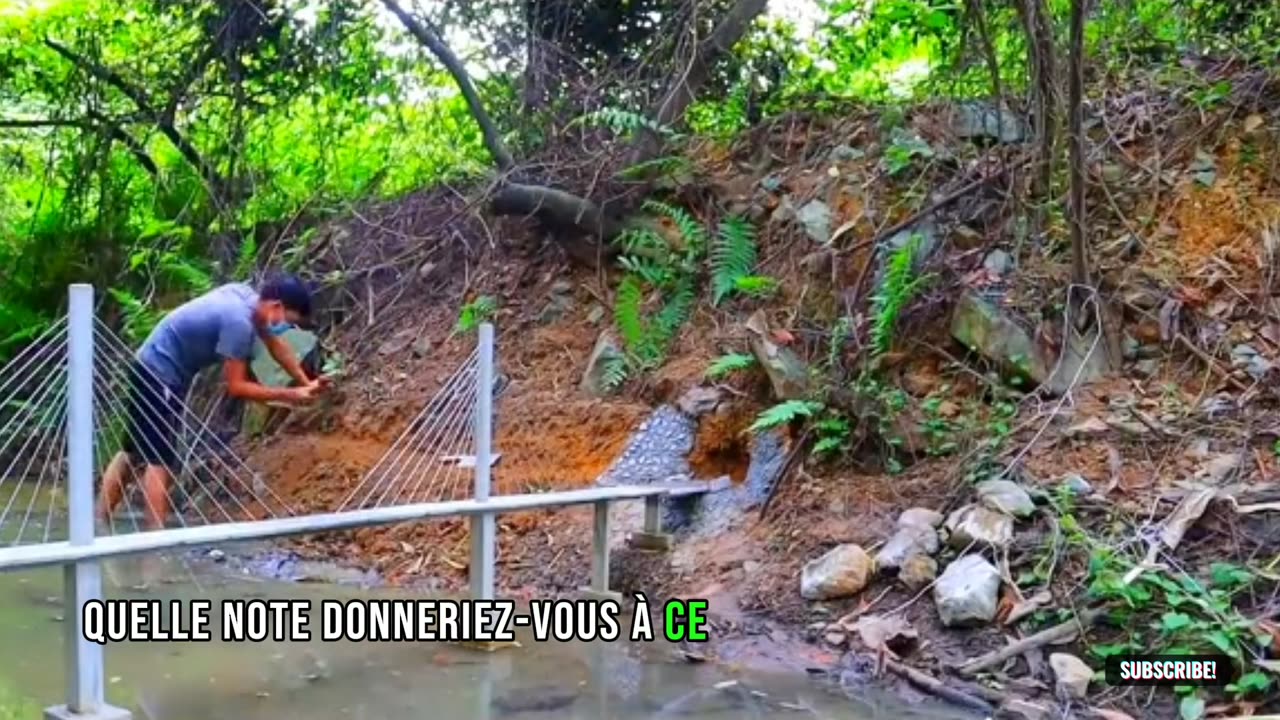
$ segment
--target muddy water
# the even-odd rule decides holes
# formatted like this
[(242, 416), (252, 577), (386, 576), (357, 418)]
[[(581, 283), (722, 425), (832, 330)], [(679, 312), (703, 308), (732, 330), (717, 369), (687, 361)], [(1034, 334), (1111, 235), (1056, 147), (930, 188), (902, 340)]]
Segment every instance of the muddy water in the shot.
[[(107, 693), (113, 703), (134, 709), (135, 717), (157, 720), (352, 719), (426, 718), (449, 720), (568, 718), (631, 720), (669, 718), (819, 718), (849, 720), (964, 717), (937, 707), (910, 706), (887, 696), (842, 697), (813, 685), (803, 677), (746, 673), (708, 663), (694, 665), (672, 659), (669, 648), (649, 645), (537, 643), (521, 636), (521, 647), (487, 653), (439, 643), (151, 643), (110, 644), (107, 649)], [(5, 696), (26, 696), (35, 708), (59, 700), (63, 681), (61, 574), (56, 570), (0, 575), (0, 679)], [(258, 581), (226, 564), (151, 560), (143, 570), (134, 559), (113, 561), (108, 568), (108, 592), (112, 597), (191, 598), (333, 598), (395, 596), (396, 591), (327, 584)], [(132, 589), (141, 571), (169, 581)]]

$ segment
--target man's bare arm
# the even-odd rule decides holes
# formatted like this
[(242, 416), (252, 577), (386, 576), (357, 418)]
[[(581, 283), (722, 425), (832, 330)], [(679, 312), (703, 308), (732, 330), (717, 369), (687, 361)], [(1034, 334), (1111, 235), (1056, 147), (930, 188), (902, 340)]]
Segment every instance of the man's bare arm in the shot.
[(249, 380), (248, 363), (242, 360), (227, 359), (224, 364), (224, 375), (228, 394), (236, 398), (260, 402), (281, 402), (294, 403), (306, 400), (311, 397), (310, 389), (306, 386), (299, 388), (274, 388)]
[(308, 385), (313, 381), (308, 378), (292, 348), (283, 338), (262, 334), (261, 338), (264, 345), (273, 359), (300, 385)]

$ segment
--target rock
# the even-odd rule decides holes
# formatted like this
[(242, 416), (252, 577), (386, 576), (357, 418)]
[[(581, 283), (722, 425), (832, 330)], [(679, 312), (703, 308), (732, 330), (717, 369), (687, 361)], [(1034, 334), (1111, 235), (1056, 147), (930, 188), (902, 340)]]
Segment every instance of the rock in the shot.
[(677, 401), (677, 406), (680, 411), (689, 416), (695, 418), (715, 410), (721, 399), (722, 395), (721, 391), (713, 387), (695, 386), (688, 389)]
[(594, 304), (588, 312), (587, 319), (592, 325), (598, 325), (604, 318), (606, 310), (601, 304)]
[(935, 528), (942, 524), (944, 519), (941, 514), (931, 509), (919, 507), (913, 507), (901, 513), (896, 522), (896, 526), (900, 528), (908, 526), (913, 526)]
[(1273, 367), (1271, 363), (1258, 353), (1256, 349), (1250, 345), (1242, 344), (1234, 346), (1231, 353), (1231, 365), (1238, 369), (1242, 369), (1255, 380), (1261, 380), (1270, 372)]
[(803, 361), (789, 349), (778, 345), (771, 340), (766, 317), (762, 311), (758, 311), (746, 322), (746, 328), (751, 332), (749, 343), (754, 355), (769, 377), (775, 396), (780, 400), (802, 399), (806, 396), (808, 384), (808, 370)]
[(613, 333), (606, 331), (601, 333), (590, 356), (579, 388), (585, 393), (593, 397), (606, 397), (609, 393), (609, 389), (606, 384), (608, 369), (612, 363), (625, 362), (625, 357), (619, 343)]
[(1053, 357), (1049, 349), (1034, 342), (1032, 335), (999, 306), (970, 289), (961, 296), (952, 313), (951, 335), (971, 350), (990, 360), (1005, 371), (1043, 385), (1053, 393), (1060, 394), (1075, 385), (1084, 385), (1106, 376), (1110, 371), (1111, 354), (1105, 342), (1093, 343), (1090, 338), (1072, 334), (1061, 358)]
[(549, 712), (563, 709), (573, 704), (578, 699), (578, 690), (553, 686), (539, 686), (541, 687), (520, 688), (509, 690), (491, 701), (492, 706), (506, 714), (533, 712)]
[(968, 505), (953, 512), (946, 521), (946, 527), (950, 534), (949, 545), (954, 548), (963, 550), (972, 544), (987, 545), (999, 548), (1005, 548), (1011, 543), (1013, 535), (1013, 522), (1011, 517), (1003, 513), (992, 510), (980, 505)]
[(553, 295), (567, 295), (572, 294), (574, 288), (573, 283), (567, 280), (560, 280), (553, 283), (550, 290)]
[(1010, 698), (1002, 703), (997, 709), (993, 716), (993, 720), (1055, 720), (1060, 717), (1059, 709), (1051, 704), (1042, 704), (1016, 698)]
[(423, 358), (430, 354), (431, 346), (431, 341), (429, 335), (424, 335), (412, 343), (412, 352), (415, 358)]
[(433, 262), (426, 262), (418, 268), (418, 274), (421, 279), (428, 279), (434, 272), (437, 266), (437, 264)]
[(973, 102), (959, 105), (955, 110), (952, 120), (952, 127), (957, 136), (964, 139), (983, 138), (1006, 144), (1021, 143), (1027, 136), (1027, 124), (1023, 118), (1004, 108), (997, 108), (987, 103)]
[(938, 564), (934, 558), (924, 555), (916, 555), (908, 558), (904, 561), (899, 569), (898, 576), (899, 581), (911, 591), (916, 592), (931, 584), (937, 577)]
[(876, 555), (876, 564), (878, 569), (899, 569), (908, 558), (917, 555), (931, 556), (939, 550), (939, 542), (937, 534), (933, 527), (921, 527), (914, 524), (898, 528)]
[(1148, 358), (1139, 360), (1134, 365), (1134, 371), (1136, 375), (1148, 378), (1153, 377), (1158, 373), (1160, 365), (1160, 360)]
[(866, 156), (863, 151), (843, 144), (833, 147), (829, 154), (829, 158), (833, 161), (838, 162), (846, 162), (860, 159)]
[(824, 640), (827, 644), (836, 647), (841, 647), (846, 643), (847, 637), (844, 632), (836, 631), (830, 631), (825, 633)]
[(984, 259), (983, 264), (984, 269), (991, 274), (997, 277), (1003, 277), (1013, 269), (1013, 259), (1011, 255), (1003, 250), (997, 249), (988, 254)]
[(223, 562), (226, 558), (225, 552), (218, 549), (212, 549), (207, 552), (207, 557), (214, 562)]
[(563, 294), (553, 294), (550, 300), (543, 308), (538, 317), (538, 323), (544, 325), (554, 323), (562, 319), (567, 312), (573, 307), (573, 300), (571, 296)]
[(743, 571), (748, 575), (752, 575), (760, 570), (761, 566), (759, 562), (748, 560), (743, 563), (742, 566)]
[(1093, 671), (1089, 666), (1076, 656), (1065, 653), (1052, 653), (1049, 658), (1049, 663), (1055, 677), (1057, 689), (1068, 697), (1079, 700), (1086, 696), (1089, 684), (1093, 676)]
[(1019, 484), (1006, 480), (990, 480), (978, 484), (976, 489), (981, 502), (991, 509), (1019, 518), (1026, 518), (1035, 512), (1035, 505), (1028, 493)]
[(825, 203), (818, 200), (812, 200), (801, 208), (796, 214), (796, 219), (804, 228), (807, 235), (816, 242), (825, 245), (830, 240), (831, 230), (831, 210)]
[(860, 546), (853, 544), (845, 544), (836, 547), (821, 557), (806, 564), (802, 570), (801, 585), (801, 594), (806, 600), (825, 600), (852, 596), (861, 591), (869, 582), (873, 569), (873, 561)]
[(1071, 473), (1060, 479), (1060, 485), (1073, 495), (1079, 497), (1087, 496), (1093, 494), (1093, 487), (1084, 477), (1077, 473)]
[(780, 190), (782, 185), (782, 179), (776, 175), (770, 175), (760, 179), (760, 184), (762, 188), (770, 192), (776, 192)]
[(973, 554), (960, 557), (949, 564), (934, 586), (933, 595), (942, 623), (948, 627), (964, 627), (990, 622), (996, 614), (1000, 577), (999, 573), (983, 556)]
[(829, 249), (824, 248), (805, 255), (800, 262), (808, 274), (823, 278), (829, 278), (831, 273), (835, 256), (833, 252)]

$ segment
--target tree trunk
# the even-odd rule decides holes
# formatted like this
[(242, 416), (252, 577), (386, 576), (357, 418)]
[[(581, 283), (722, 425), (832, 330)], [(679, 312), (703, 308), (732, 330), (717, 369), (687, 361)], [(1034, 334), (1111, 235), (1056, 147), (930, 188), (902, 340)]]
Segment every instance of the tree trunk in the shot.
[(473, 117), (481, 128), (485, 145), (499, 170), (505, 172), (515, 166), (513, 157), (505, 145), (495, 124), (485, 108), (463, 64), (433, 28), (408, 13), (394, 0), (382, 0), (383, 4), (396, 16), (409, 32), (443, 64), (459, 88)]
[(1069, 118), (1070, 207), (1072, 271), (1072, 285), (1082, 289), (1090, 286), (1090, 278), (1086, 239), (1086, 179), (1083, 140), (1083, 101), (1084, 29), (1088, 0), (1072, 0), (1070, 41), (1069, 92), (1068, 108)]
[(1045, 227), (1046, 205), (1050, 201), (1055, 148), (1057, 102), (1055, 44), (1051, 12), (1045, 0), (1020, 0), (1017, 4), (1027, 34), (1028, 60), (1033, 102), (1035, 106), (1035, 133), (1040, 143), (1037, 164), (1033, 177), (1032, 194), (1035, 205), (1032, 223), (1032, 233), (1038, 239)]

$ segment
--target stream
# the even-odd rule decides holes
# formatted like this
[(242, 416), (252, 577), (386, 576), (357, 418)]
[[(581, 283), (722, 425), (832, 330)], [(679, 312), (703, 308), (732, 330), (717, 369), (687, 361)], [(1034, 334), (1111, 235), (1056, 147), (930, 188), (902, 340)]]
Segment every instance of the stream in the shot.
[[(968, 717), (935, 705), (907, 704), (886, 694), (846, 697), (793, 674), (751, 673), (712, 663), (694, 664), (678, 660), (664, 643), (537, 643), (523, 631), (516, 631), (521, 646), (485, 652), (442, 643), (365, 643), (312, 641), (289, 643), (170, 642), (109, 644), (106, 650), (107, 700), (150, 720), (356, 719), (421, 718), (472, 720), (507, 718), (657, 720), (664, 718), (818, 718), (841, 720)], [(0, 684), (40, 705), (57, 703), (63, 694), (62, 572), (52, 569), (0, 575)], [(104, 582), (108, 596), (165, 599), (213, 599), (260, 598), (335, 599), (408, 596), (404, 591), (337, 583), (263, 580), (238, 562), (213, 562), (195, 554), (185, 561), (155, 557), (117, 559), (106, 563)], [(144, 589), (132, 586), (143, 571), (163, 580)]]

